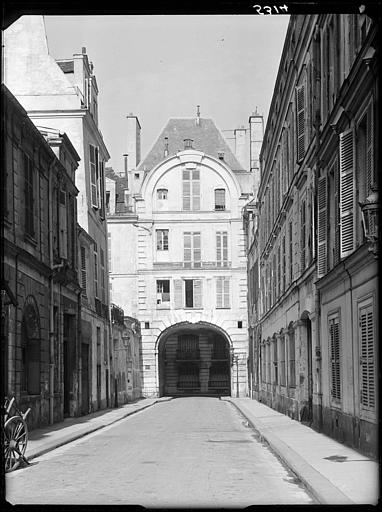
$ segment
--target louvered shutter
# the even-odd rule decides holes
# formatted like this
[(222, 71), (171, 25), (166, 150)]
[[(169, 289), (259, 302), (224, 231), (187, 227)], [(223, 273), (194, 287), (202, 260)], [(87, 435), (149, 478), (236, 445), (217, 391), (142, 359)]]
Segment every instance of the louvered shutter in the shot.
[(301, 230), (300, 245), (300, 261), (301, 273), (303, 273), (305, 269), (306, 255), (306, 208), (305, 201), (302, 201), (300, 215), (300, 226)]
[(354, 131), (351, 129), (340, 134), (340, 254), (341, 258), (345, 257), (353, 251), (355, 247), (355, 178), (355, 154)]
[(222, 235), (223, 241), (222, 239), (223, 245), (223, 266), (226, 267), (228, 263), (228, 236), (227, 232), (223, 232)]
[(339, 176), (338, 159), (335, 160), (333, 172), (334, 180), (334, 223), (335, 221), (334, 232), (335, 237), (334, 244), (334, 263), (335, 265), (339, 262), (340, 258), (340, 226), (339, 203)]
[(105, 162), (101, 161), (99, 162), (100, 168), (100, 215), (103, 220), (105, 217), (105, 186), (104, 167), (104, 163)]
[(367, 181), (366, 194), (368, 195), (370, 191), (371, 186), (375, 184), (374, 163), (374, 131), (373, 114), (373, 110), (370, 106), (367, 112), (366, 146), (366, 177)]
[(196, 210), (196, 211), (200, 210), (200, 186), (199, 175), (199, 171), (193, 171), (193, 175), (197, 175), (197, 179), (193, 179), (192, 182), (192, 210)]
[(83, 295), (87, 295), (87, 283), (86, 262), (86, 251), (84, 246), (81, 246), (80, 250), (81, 258), (81, 281), (82, 291)]
[(317, 248), (318, 246), (317, 267), (318, 277), (321, 277), (326, 274), (327, 270), (327, 228), (328, 230), (327, 221), (327, 176), (325, 175), (318, 179), (318, 241)]
[(223, 279), (223, 307), (225, 308), (229, 308), (230, 306), (230, 281), (228, 277)]
[(97, 147), (95, 147), (95, 154), (96, 174), (96, 180), (97, 188), (96, 186), (97, 202), (97, 208), (100, 208), (100, 168), (99, 155), (99, 151)]
[(202, 280), (197, 279), (193, 281), (193, 290), (194, 308), (202, 308)]
[(371, 304), (366, 307), (361, 308), (359, 313), (360, 341), (360, 348), (361, 352), (360, 356), (361, 372), (361, 399), (362, 407), (365, 408), (374, 409), (376, 401), (375, 376), (375, 367), (374, 334), (373, 307)]
[(179, 279), (175, 279), (174, 282), (174, 303), (175, 309), (179, 309), (183, 307), (183, 280)]
[(300, 86), (296, 88), (296, 118), (297, 138), (297, 159), (298, 161), (302, 160), (305, 154), (305, 84), (301, 84)]
[(183, 210), (188, 211), (192, 210), (191, 209), (191, 187), (190, 174), (190, 170), (183, 170), (182, 174), (183, 198)]
[(193, 264), (194, 268), (200, 268), (201, 266), (201, 235), (199, 232), (195, 232), (194, 234), (193, 232)]
[(90, 157), (90, 170), (91, 192), (91, 205), (95, 208), (99, 207), (98, 206), (97, 189), (97, 174), (96, 153), (96, 149), (93, 145), (89, 145)]
[(184, 236), (184, 267), (187, 268), (191, 268), (191, 233), (185, 231)]
[(332, 398), (339, 400), (341, 399), (341, 382), (340, 359), (340, 339), (339, 318), (337, 317), (329, 320), (330, 351), (331, 359), (331, 394)]
[(223, 285), (222, 278), (220, 277), (218, 277), (216, 281), (216, 307), (218, 308), (222, 308), (223, 306)]
[(217, 266), (219, 267), (221, 266), (222, 254), (222, 241), (221, 232), (217, 232), (216, 235), (216, 252)]

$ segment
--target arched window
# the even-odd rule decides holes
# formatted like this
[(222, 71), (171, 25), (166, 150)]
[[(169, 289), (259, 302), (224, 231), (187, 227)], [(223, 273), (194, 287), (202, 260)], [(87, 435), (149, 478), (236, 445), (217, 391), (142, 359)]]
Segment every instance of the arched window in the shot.
[(161, 200), (166, 200), (168, 197), (168, 190), (164, 188), (160, 188), (162, 189), (157, 189), (157, 198)]
[(33, 395), (40, 394), (40, 322), (37, 305), (33, 297), (29, 296), (26, 300), (23, 313), (21, 331), (21, 391)]

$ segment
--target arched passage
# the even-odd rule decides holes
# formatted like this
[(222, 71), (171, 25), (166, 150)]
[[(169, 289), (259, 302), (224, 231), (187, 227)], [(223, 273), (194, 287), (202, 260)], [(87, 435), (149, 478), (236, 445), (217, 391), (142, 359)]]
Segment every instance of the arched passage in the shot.
[(231, 394), (231, 366), (230, 351), (231, 345), (228, 335), (218, 327), (205, 322), (199, 322), (195, 324), (183, 322), (168, 328), (162, 332), (157, 341), (159, 389), (160, 396), (190, 396), (205, 395), (218, 396)]

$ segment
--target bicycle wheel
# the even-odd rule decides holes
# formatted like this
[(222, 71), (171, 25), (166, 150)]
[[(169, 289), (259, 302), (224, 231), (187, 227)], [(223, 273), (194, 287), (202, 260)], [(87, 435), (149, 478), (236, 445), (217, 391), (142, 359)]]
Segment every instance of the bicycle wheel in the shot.
[(26, 449), (28, 438), (28, 429), (25, 420), (18, 416), (13, 416), (7, 420), (4, 426), (4, 449), (5, 471), (8, 472), (16, 469), (24, 458), (24, 454)]

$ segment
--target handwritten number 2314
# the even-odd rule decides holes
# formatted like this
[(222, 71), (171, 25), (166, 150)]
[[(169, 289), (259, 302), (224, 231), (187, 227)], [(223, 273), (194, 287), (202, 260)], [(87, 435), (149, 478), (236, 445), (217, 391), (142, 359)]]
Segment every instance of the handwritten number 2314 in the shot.
[(283, 10), (285, 14), (288, 10), (288, 8), (285, 4), (281, 6), (267, 6), (253, 5), (253, 7), (257, 12), (257, 14), (264, 15), (270, 15), (274, 13), (279, 14), (281, 10), (282, 12)]

